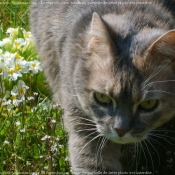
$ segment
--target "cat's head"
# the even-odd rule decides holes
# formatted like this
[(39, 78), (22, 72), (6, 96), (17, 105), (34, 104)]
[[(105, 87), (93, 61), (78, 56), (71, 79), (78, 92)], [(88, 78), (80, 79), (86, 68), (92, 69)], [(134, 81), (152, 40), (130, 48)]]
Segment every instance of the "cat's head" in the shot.
[(146, 28), (131, 34), (127, 33), (121, 37), (120, 33), (117, 34), (117, 23), (116, 26), (105, 25), (105, 17), (103, 20), (94, 12), (90, 29), (89, 41), (88, 43), (86, 52), (77, 69), (75, 76), (74, 84), (79, 102), (80, 102), (82, 110), (85, 111), (87, 117), (94, 123), (99, 134), (117, 143), (123, 144), (137, 142), (147, 138), (150, 131), (162, 125), (172, 119), (175, 114), (175, 30), (167, 31), (159, 29), (154, 29)]

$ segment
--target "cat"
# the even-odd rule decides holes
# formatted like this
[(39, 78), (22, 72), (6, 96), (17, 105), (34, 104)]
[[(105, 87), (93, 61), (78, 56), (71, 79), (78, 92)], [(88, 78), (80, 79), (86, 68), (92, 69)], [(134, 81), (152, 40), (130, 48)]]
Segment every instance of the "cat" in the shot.
[(31, 26), (38, 52), (42, 62), (43, 68), (53, 94), (54, 101), (61, 104), (64, 111), (64, 123), (69, 136), (69, 146), (70, 158), (73, 174), (83, 175), (90, 174), (117, 174), (121, 171), (125, 171), (120, 160), (122, 156), (122, 147), (129, 144), (140, 143), (152, 137), (152, 131), (173, 119), (175, 115), (175, 24), (174, 9), (171, 3), (170, 7), (172, 11), (169, 10), (167, 1), (116, 1), (91, 0), (71, 1), (58, 1), (44, 0), (46, 1), (33, 0), (31, 7)]

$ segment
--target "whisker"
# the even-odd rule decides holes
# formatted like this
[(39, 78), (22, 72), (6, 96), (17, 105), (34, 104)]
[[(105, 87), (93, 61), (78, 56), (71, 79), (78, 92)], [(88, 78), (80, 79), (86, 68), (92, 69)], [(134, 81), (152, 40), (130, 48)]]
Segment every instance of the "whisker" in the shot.
[(96, 131), (96, 128), (90, 128), (92, 129), (86, 129), (78, 130), (75, 132), (79, 133), (77, 132), (88, 131)]
[(158, 168), (160, 165), (160, 157), (156, 149), (155, 148), (148, 139), (146, 139), (147, 141), (155, 151), (157, 155), (159, 160), (159, 163)]
[(147, 92), (153, 92), (164, 93), (172, 95), (175, 95), (175, 94), (167, 91), (157, 90), (152, 90), (148, 91), (144, 91)]
[(78, 95), (73, 95), (75, 94), (66, 93), (71, 96), (78, 97)]
[[(134, 154), (133, 158), (132, 162), (133, 161), (132, 165), (129, 167), (132, 168), (132, 166), (134, 163), (135, 161), (136, 163), (136, 158), (137, 148), (137, 144), (139, 143), (135, 143), (134, 146), (134, 153), (132, 154)], [(136, 167), (136, 169), (137, 169), (137, 168)]]
[(148, 84), (144, 86), (144, 90), (147, 86), (149, 86), (156, 83), (164, 83), (171, 82), (175, 82), (175, 80), (166, 80), (164, 81), (157, 81), (151, 82)]
[(153, 173), (154, 171), (154, 166), (153, 159), (151, 155), (150, 151), (145, 140), (143, 140), (143, 141), (145, 145), (149, 155), (151, 159), (152, 169), (153, 167)]
[(155, 69), (153, 73), (153, 74), (150, 75), (145, 81), (142, 85), (142, 89), (144, 89), (145, 85), (146, 84), (155, 76), (157, 76), (155, 75), (159, 73), (155, 73), (156, 71)]
[(153, 136), (161, 136), (171, 139), (175, 139), (175, 138), (170, 136), (164, 135), (160, 134), (162, 135), (158, 134), (153, 134)]
[[(102, 137), (102, 140), (98, 148), (98, 150), (96, 154), (96, 162), (97, 160), (96, 164), (98, 167), (98, 164), (102, 164), (103, 161), (102, 156), (102, 152), (105, 145), (105, 143), (107, 139), (104, 137)], [(98, 158), (99, 155), (99, 160)]]
[(135, 143), (135, 158), (136, 166), (135, 164), (136, 168), (135, 166), (136, 173), (137, 172), (138, 166), (138, 160), (137, 162), (138, 158), (137, 160), (138, 154), (138, 143)]
[[(97, 134), (97, 136), (93, 138), (83, 146), (79, 153), (80, 154), (83, 149), (94, 140), (98, 138), (99, 137), (101, 137), (100, 133), (98, 136)], [(95, 133), (95, 132), (94, 131), (94, 133)]]
[(86, 136), (81, 139), (84, 139), (96, 133), (97, 133), (99, 132), (95, 131)]
[[(103, 137), (101, 137), (98, 141), (96, 147), (95, 160), (96, 158), (96, 167), (95, 165), (96, 169), (95, 169), (97, 172), (98, 164), (98, 156), (99, 148), (101, 145), (101, 140), (103, 140)], [(99, 144), (100, 142), (100, 146)]]
[(95, 123), (93, 120), (85, 118), (78, 116), (78, 118), (80, 118), (84, 120), (89, 121), (93, 123)]
[(108, 140), (104, 137), (103, 137), (101, 149), (100, 154), (101, 164), (103, 161), (102, 152), (104, 148), (107, 141)]
[(167, 129), (163, 130), (153, 130), (150, 132), (168, 132), (166, 133), (170, 132), (175, 133), (175, 131), (169, 130), (165, 130)]
[(132, 150), (132, 154), (131, 165), (128, 169), (129, 172), (132, 168), (134, 164), (136, 158), (135, 154), (136, 150), (136, 147), (137, 143), (133, 144), (134, 148), (133, 147), (134, 153)]
[(97, 126), (94, 124), (82, 123), (77, 123), (79, 124), (87, 126), (94, 126), (92, 127), (96, 126), (95, 127)]
[(147, 139), (150, 140), (160, 145), (165, 149), (167, 148), (163, 146), (165, 145), (163, 145), (159, 142), (156, 140), (152, 138)]
[(137, 158), (136, 162), (137, 160), (136, 164), (137, 166), (136, 173), (138, 170), (140, 159), (140, 154), (141, 150), (139, 146), (139, 143), (137, 143), (137, 148), (138, 150), (137, 153), (138, 151)]
[(147, 157), (143, 147), (142, 142), (139, 142), (141, 148), (143, 152), (146, 163), (146, 170), (148, 167)]
[[(156, 70), (153, 73), (150, 77), (148, 77), (143, 84), (142, 86), (142, 90), (145, 89), (145, 86), (151, 79), (161, 72), (164, 69), (164, 67), (166, 67), (170, 62), (168, 62), (168, 63), (162, 66), (162, 68), (157, 73)], [(156, 72), (156, 73), (155, 73)]]
[[(175, 145), (175, 144), (173, 144), (166, 139), (167, 138), (174, 139), (173, 137), (166, 136), (167, 135), (162, 135), (154, 134), (155, 137), (165, 140), (166, 142), (172, 145)], [(165, 138), (163, 137), (167, 137)]]

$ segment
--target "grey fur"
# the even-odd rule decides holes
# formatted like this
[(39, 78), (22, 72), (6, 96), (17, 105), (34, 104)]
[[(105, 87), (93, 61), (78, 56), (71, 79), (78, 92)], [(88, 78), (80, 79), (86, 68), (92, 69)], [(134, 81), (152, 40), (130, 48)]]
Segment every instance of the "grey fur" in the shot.
[[(69, 0), (67, 5), (59, 4), (46, 4), (52, 0), (45, 0), (43, 4), (38, 0), (33, 0), (31, 8), (31, 18), (32, 32), (34, 35), (37, 48), (43, 65), (44, 71), (53, 93), (54, 100), (62, 105), (64, 112), (64, 122), (69, 135), (69, 148), (71, 159), (71, 163), (74, 174), (86, 174), (99, 171), (113, 172), (122, 171), (122, 166), (119, 160), (121, 155), (120, 149), (122, 144), (136, 142), (146, 138), (150, 131), (172, 119), (175, 114), (175, 95), (174, 82), (175, 78), (174, 69), (172, 62), (174, 53), (174, 45), (166, 41), (159, 44), (156, 40), (167, 32), (175, 28), (175, 20), (171, 13), (159, 4), (153, 1), (149, 4), (129, 5), (118, 5), (114, 4), (110, 5), (84, 5), (70, 4), (74, 1)], [(95, 102), (93, 94), (95, 90), (111, 97), (113, 101), (113, 106), (105, 107)], [(159, 99), (158, 107), (153, 112), (140, 112), (139, 105), (140, 101), (148, 100)], [(115, 129), (126, 130), (127, 132), (124, 136), (120, 137)], [(78, 2), (101, 2), (99, 1), (85, 1), (75, 1)], [(167, 83), (159, 83), (165, 81)]]

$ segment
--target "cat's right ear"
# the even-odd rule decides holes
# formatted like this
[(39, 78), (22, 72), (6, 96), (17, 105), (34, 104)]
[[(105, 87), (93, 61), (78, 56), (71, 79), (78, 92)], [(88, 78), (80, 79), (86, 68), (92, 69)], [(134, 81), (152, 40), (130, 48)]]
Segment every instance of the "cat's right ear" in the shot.
[(101, 52), (105, 50), (106, 50), (106, 45), (109, 45), (110, 41), (110, 37), (107, 30), (105, 25), (104, 24), (104, 23), (97, 13), (95, 12), (94, 11), (92, 18), (90, 33), (90, 40), (88, 46), (89, 49), (92, 50), (96, 49), (96, 51), (101, 51)]
[[(163, 60), (161, 61), (170, 61), (174, 63), (175, 63), (175, 30), (172, 30), (168, 31), (168, 32), (164, 34), (160, 37), (153, 43), (149, 49), (150, 56), (151, 54), (156, 61), (159, 61), (155, 59), (158, 58)], [(168, 59), (165, 59), (166, 58)]]

